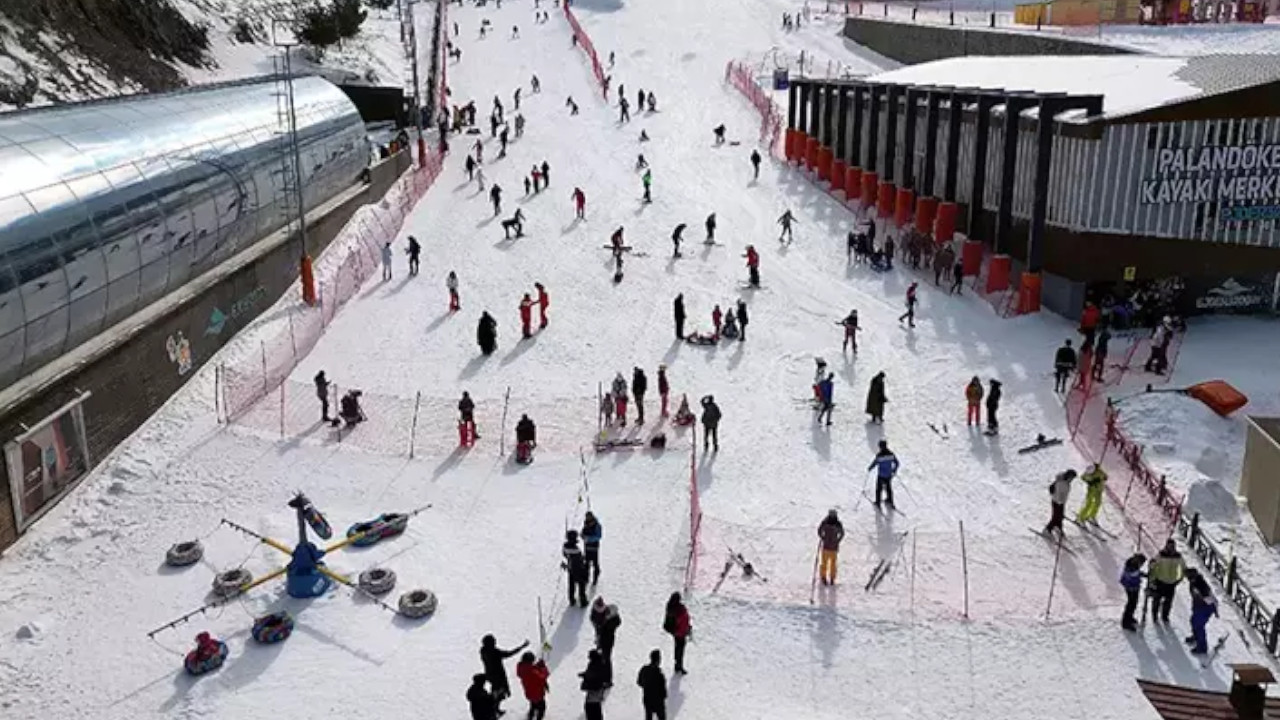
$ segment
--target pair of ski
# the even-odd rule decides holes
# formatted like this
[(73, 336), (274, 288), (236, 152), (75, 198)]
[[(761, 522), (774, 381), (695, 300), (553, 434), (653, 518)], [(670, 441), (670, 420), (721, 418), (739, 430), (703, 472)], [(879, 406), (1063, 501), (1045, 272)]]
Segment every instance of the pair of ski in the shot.
[(1076, 555), (1076, 551), (1072, 545), (1066, 541), (1064, 537), (1057, 536), (1046, 532), (1042, 529), (1038, 530), (1034, 528), (1030, 527), (1028, 529), (1034, 534), (1055, 544), (1056, 545), (1060, 544), (1062, 550), (1072, 555)]
[(903, 531), (897, 535), (895, 551), (889, 557), (881, 559), (873, 569), (864, 588), (865, 592), (870, 592), (878, 588), (881, 583), (890, 572), (903, 551), (905, 540), (910, 531)]
[(935, 423), (929, 422), (928, 426), (932, 431), (944, 440), (948, 440), (951, 438), (949, 427), (946, 423), (943, 423), (941, 430)]
[[(882, 507), (868, 492), (863, 492), (862, 495), (867, 501), (871, 503), (877, 512), (883, 512)], [(905, 518), (908, 515), (893, 505), (886, 504), (890, 512), (897, 513)]]
[(736, 566), (742, 570), (744, 577), (751, 578), (757, 578), (766, 583), (768, 582), (767, 578), (759, 574), (740, 552), (736, 552), (730, 547), (728, 549), (729, 555), (726, 561), (721, 574), (712, 590), (712, 594), (717, 593), (730, 571)]
[(1085, 533), (1105, 542), (1109, 539), (1118, 539), (1117, 535), (1104, 528), (1095, 521), (1082, 523), (1076, 519), (1068, 518), (1068, 520), (1079, 528)]
[[(633, 246), (625, 245), (620, 248), (625, 253), (634, 257), (648, 257), (649, 253), (642, 251), (637, 251), (633, 250)], [(610, 245), (604, 245), (604, 249), (614, 250), (615, 248)]]

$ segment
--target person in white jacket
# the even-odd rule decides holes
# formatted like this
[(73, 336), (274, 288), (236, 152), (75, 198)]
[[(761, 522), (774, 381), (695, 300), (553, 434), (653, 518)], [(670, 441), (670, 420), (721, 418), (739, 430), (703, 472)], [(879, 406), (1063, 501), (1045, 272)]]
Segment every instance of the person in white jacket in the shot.
[(1054, 480), (1049, 486), (1049, 491), (1051, 498), (1051, 518), (1043, 530), (1043, 534), (1048, 534), (1052, 531), (1062, 532), (1065, 513), (1065, 507), (1069, 497), (1072, 485), (1072, 481), (1076, 476), (1076, 470), (1069, 469), (1056, 476)]

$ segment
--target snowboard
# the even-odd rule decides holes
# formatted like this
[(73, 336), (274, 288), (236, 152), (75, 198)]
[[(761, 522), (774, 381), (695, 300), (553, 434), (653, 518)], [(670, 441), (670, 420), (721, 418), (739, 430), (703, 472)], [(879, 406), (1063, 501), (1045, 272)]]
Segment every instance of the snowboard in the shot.
[(1046, 439), (1041, 437), (1037, 442), (1025, 447), (1017, 449), (1019, 454), (1027, 454), (1038, 451), (1045, 448), (1061, 445), (1063, 441), (1059, 438)]
[(643, 448), (646, 444), (644, 440), (630, 439), (623, 439), (619, 440), (614, 440), (596, 441), (595, 446), (596, 452), (606, 452), (611, 450), (626, 449)]

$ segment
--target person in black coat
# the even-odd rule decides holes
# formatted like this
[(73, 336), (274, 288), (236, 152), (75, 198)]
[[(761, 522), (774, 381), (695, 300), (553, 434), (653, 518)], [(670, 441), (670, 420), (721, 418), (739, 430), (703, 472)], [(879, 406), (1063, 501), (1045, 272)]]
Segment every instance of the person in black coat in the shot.
[(606, 692), (605, 676), (606, 670), (600, 651), (593, 649), (588, 652), (588, 665), (584, 671), (578, 675), (581, 679), (580, 689), (585, 692), (584, 703), (584, 713), (587, 720), (603, 720), (603, 712), (602, 707)]
[(675, 330), (677, 339), (684, 340), (684, 324), (686, 316), (684, 303), (683, 294), (678, 294), (675, 299), (673, 304), (674, 308), (674, 312)]
[(500, 715), (502, 712), (500, 706), (503, 700), (511, 695), (510, 689), (504, 665), (504, 660), (513, 656), (524, 650), (530, 644), (527, 640), (518, 647), (510, 650), (504, 650), (497, 647), (495, 637), (491, 634), (483, 636), (480, 655), (484, 670), (484, 678), (488, 681), (491, 688), (495, 711)]
[(607, 687), (613, 684), (612, 652), (616, 642), (617, 631), (622, 623), (621, 617), (616, 605), (608, 605), (601, 595), (593, 603), (589, 618), (596, 634), (596, 646), (599, 650), (604, 661), (606, 672), (605, 682)]
[(987, 433), (995, 435), (998, 431), (998, 423), (997, 414), (1002, 393), (1001, 389), (1002, 385), (1000, 381), (991, 378), (986, 396), (987, 425), (988, 425)]
[(469, 704), (472, 720), (498, 720), (497, 703), (494, 697), (485, 687), (486, 675), (482, 673), (473, 675), (473, 682), (466, 694), (466, 698)]
[(667, 683), (666, 678), (661, 668), (661, 655), (659, 649), (653, 649), (650, 654), (650, 662), (640, 670), (637, 679), (637, 684), (642, 690), (642, 699), (646, 720), (665, 720), (665, 704), (667, 696)]
[(329, 406), (330, 384), (326, 377), (325, 372), (321, 369), (314, 378), (314, 382), (317, 396), (321, 403), (322, 407), (322, 422), (330, 422), (329, 411)]
[(635, 403), (638, 425), (644, 425), (644, 396), (647, 391), (647, 378), (643, 370), (638, 367), (634, 367), (631, 388)]
[(521, 418), (516, 424), (515, 430), (516, 438), (516, 462), (527, 464), (532, 462), (532, 452), (536, 447), (536, 427), (533, 421), (526, 414), (522, 414)]
[(737, 317), (740, 328), (739, 338), (739, 342), (745, 341), (745, 335), (746, 327), (749, 321), (747, 307), (744, 301), (740, 300), (737, 301)]
[(1077, 366), (1077, 356), (1069, 339), (1056, 351), (1054, 362), (1055, 384), (1055, 391), (1061, 393), (1066, 391), (1070, 376)]
[(700, 399), (703, 410), (701, 419), (704, 429), (704, 453), (708, 448), (708, 443), (712, 443), (716, 452), (718, 452), (718, 427), (721, 417), (721, 412), (713, 397), (709, 395)]
[(479, 321), (477, 332), (477, 341), (483, 354), (487, 355), (491, 355), (496, 348), (497, 326), (496, 320), (484, 310)]
[(883, 424), (884, 411), (887, 400), (885, 385), (885, 376), (883, 372), (879, 372), (871, 379), (866, 399), (865, 412), (871, 417), (870, 422)]
[(578, 533), (574, 530), (568, 530), (562, 548), (562, 568), (568, 572), (568, 602), (571, 607), (577, 602), (582, 608), (586, 608), (588, 604), (586, 589), (588, 578), (588, 570), (583, 552), (578, 545)]

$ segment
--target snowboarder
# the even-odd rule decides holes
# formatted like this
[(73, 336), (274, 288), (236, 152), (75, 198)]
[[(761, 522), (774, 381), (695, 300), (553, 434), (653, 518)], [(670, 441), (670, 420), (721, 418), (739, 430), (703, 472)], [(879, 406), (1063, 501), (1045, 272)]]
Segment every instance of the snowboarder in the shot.
[(643, 425), (645, 421), (644, 408), (644, 396), (647, 391), (647, 378), (643, 370), (639, 367), (634, 367), (631, 388), (635, 403), (637, 418), (636, 425)]
[(417, 276), (419, 268), (419, 258), (421, 250), (421, 246), (415, 237), (411, 235), (408, 238), (408, 247), (406, 251), (409, 258), (409, 272), (411, 276)]
[(322, 407), (322, 422), (330, 422), (329, 411), (330, 384), (326, 377), (325, 372), (321, 369), (314, 378), (315, 390)]
[(497, 330), (497, 321), (484, 310), (479, 321), (477, 332), (477, 341), (483, 354), (486, 355), (491, 355), (496, 348)]
[(715, 139), (715, 145), (718, 146), (723, 145), (725, 141), (725, 137), (726, 129), (724, 124), (721, 124), (712, 129)]
[(706, 235), (705, 243), (709, 245), (714, 243), (715, 239), (716, 221), (716, 214), (714, 213), (709, 214), (705, 221)]
[(914, 328), (914, 317), (915, 307), (917, 303), (917, 291), (918, 283), (912, 282), (908, 288), (905, 301), (907, 310), (898, 319), (899, 324), (906, 318), (909, 327)]
[(474, 418), (474, 402), (465, 390), (457, 406), (460, 415), (459, 424), (460, 446), (465, 447), (471, 447), (479, 439)]
[(545, 698), (549, 688), (549, 678), (550, 672), (543, 660), (535, 660), (535, 655), (531, 652), (525, 652), (521, 657), (516, 669), (516, 673), (521, 683), (526, 698), (529, 703), (529, 709), (526, 720), (544, 720), (546, 709)]
[(1211, 618), (1218, 615), (1217, 602), (1205, 578), (1194, 568), (1188, 568), (1186, 574), (1192, 603), (1191, 608), (1191, 625), (1192, 635), (1185, 640), (1193, 646), (1190, 652), (1194, 655), (1202, 655), (1208, 652), (1206, 633), (1207, 624)]
[(966, 422), (967, 426), (976, 426), (981, 427), (981, 402), (984, 394), (984, 390), (979, 378), (975, 375), (968, 384), (965, 389), (965, 396), (967, 404), (967, 413)]
[(522, 337), (526, 339), (531, 338), (531, 317), (533, 301), (528, 293), (525, 293), (519, 305), (519, 311), (522, 329)]
[(836, 579), (838, 554), (840, 544), (845, 535), (844, 527), (838, 517), (837, 510), (833, 508), (829, 510), (827, 515), (817, 528), (817, 533), (820, 540), (820, 578), (823, 585), (833, 585)]
[(501, 703), (511, 694), (503, 661), (523, 651), (530, 643), (526, 640), (519, 647), (509, 650), (504, 650), (497, 647), (495, 636), (488, 634), (482, 638), (480, 655), (484, 670), (484, 674), (492, 690), (495, 711), (501, 716)]
[(780, 216), (777, 222), (780, 224), (782, 229), (779, 238), (780, 243), (785, 238), (788, 243), (793, 239), (792, 226), (795, 221), (794, 214), (788, 209)]
[(650, 662), (639, 670), (636, 683), (642, 690), (642, 702), (646, 720), (665, 720), (666, 716), (667, 680), (661, 668), (661, 655), (659, 649), (653, 649), (650, 654)]
[(1066, 392), (1070, 376), (1077, 366), (1077, 355), (1069, 338), (1056, 352), (1054, 362), (1055, 392), (1061, 393)]
[(748, 245), (744, 254), (749, 272), (749, 286), (757, 288), (760, 286), (759, 265), (759, 256), (753, 245)]
[(526, 414), (522, 414), (521, 418), (515, 425), (516, 445), (516, 461), (521, 464), (529, 464), (533, 461), (532, 453), (536, 446), (536, 425)]
[(872, 462), (868, 467), (868, 471), (875, 469), (877, 475), (874, 505), (879, 508), (881, 504), (882, 496), (890, 509), (894, 508), (892, 481), (901, 464), (889, 448), (886, 440), (879, 440), (877, 453)]
[(1119, 584), (1123, 587), (1126, 594), (1126, 602), (1122, 616), (1122, 628), (1129, 631), (1137, 631), (1137, 626), (1134, 615), (1138, 602), (1143, 578), (1145, 574), (1141, 571), (1146, 563), (1146, 556), (1138, 552), (1126, 561), (1119, 579)]
[(1091, 523), (1098, 525), (1096, 519), (1102, 503), (1104, 490), (1107, 479), (1107, 475), (1098, 462), (1096, 463), (1080, 477), (1086, 488), (1086, 495), (1084, 503), (1077, 513), (1076, 520), (1079, 524)]
[(986, 399), (987, 425), (987, 430), (985, 431), (987, 435), (997, 435), (999, 427), (997, 414), (1002, 393), (1002, 383), (994, 379), (990, 379)]
[(575, 188), (571, 195), (575, 208), (575, 215), (577, 219), (585, 219), (585, 205), (586, 201), (585, 194), (581, 188)]
[(663, 629), (674, 637), (674, 672), (681, 675), (687, 674), (684, 664), (684, 654), (687, 641), (692, 629), (688, 611), (679, 592), (673, 592), (666, 605)]
[(460, 304), (458, 290), (458, 279), (455, 271), (451, 270), (446, 279), (446, 284), (449, 294), (449, 312), (454, 312), (460, 309)]
[[(707, 395), (701, 399), (702, 411), (702, 422), (704, 430), (704, 453), (707, 452), (709, 442), (717, 453), (718, 451), (718, 425), (721, 419), (721, 412), (712, 395)], [(677, 654), (677, 658), (681, 658), (683, 654)]]
[(1066, 501), (1070, 498), (1071, 482), (1076, 476), (1075, 470), (1069, 469), (1057, 475), (1052, 483), (1048, 486), (1051, 499), (1051, 518), (1042, 531), (1046, 536), (1053, 531), (1062, 534)]
[(744, 301), (740, 299), (737, 303), (737, 316), (740, 327), (739, 342), (745, 342), (745, 333), (749, 318), (748, 319), (747, 308)]
[(857, 333), (860, 329), (859, 324), (858, 313), (856, 309), (852, 309), (849, 315), (845, 317), (841, 324), (844, 329), (844, 339), (842, 347), (842, 352), (847, 351), (851, 344), (853, 353), (857, 353)]
[(592, 572), (591, 585), (597, 585), (600, 572), (599, 552), (602, 535), (602, 526), (596, 516), (590, 511), (586, 511), (581, 531), (581, 536), (584, 542), (584, 556), (587, 569)]
[(684, 340), (684, 325), (686, 317), (683, 295), (682, 293), (677, 295), (673, 302), (673, 312), (676, 338), (679, 340)]
[(584, 692), (584, 713), (586, 720), (603, 720), (603, 714), (602, 705), (607, 693), (607, 686), (605, 680), (607, 671), (599, 650), (593, 649), (588, 652), (588, 667), (579, 676), (581, 680), (580, 687)]
[(713, 307), (712, 316), (713, 328), (714, 330), (713, 337), (718, 341), (721, 335), (722, 327), (723, 314), (718, 303)]
[(548, 322), (547, 310), (549, 306), (549, 296), (544, 287), (540, 282), (535, 282), (535, 287), (538, 293), (537, 302), (539, 308), (540, 318), (540, 329), (546, 329)]
[(1097, 336), (1094, 351), (1093, 364), (1091, 370), (1091, 376), (1094, 380), (1103, 381), (1106, 367), (1106, 360), (1109, 350), (1109, 343), (1111, 339), (1111, 334), (1108, 328), (1104, 326)]
[(382, 281), (388, 281), (392, 279), (392, 253), (391, 242), (387, 241), (381, 249), (382, 273)]
[(589, 616), (590, 621), (595, 632), (596, 646), (600, 653), (604, 667), (604, 680), (606, 688), (612, 686), (613, 669), (612, 664), (612, 654), (616, 641), (616, 633), (622, 622), (621, 618), (616, 605), (607, 604), (602, 596), (598, 596), (593, 603)]
[(578, 546), (578, 533), (574, 530), (567, 530), (562, 550), (563, 561), (561, 566), (568, 572), (568, 601), (570, 608), (577, 602), (583, 609), (588, 606), (586, 591), (588, 573), (583, 552)]
[(683, 240), (682, 235), (686, 227), (686, 223), (680, 223), (674, 229), (671, 237), (673, 244), (673, 257), (677, 258), (681, 257), (680, 244)]
[(615, 376), (612, 386), (612, 391), (615, 402), (615, 414), (621, 427), (626, 427), (626, 414), (628, 401), (627, 388), (627, 383), (619, 371)]
[(1177, 548), (1176, 543), (1171, 537), (1160, 552), (1151, 561), (1148, 569), (1149, 581), (1148, 592), (1151, 596), (1151, 621), (1159, 620), (1168, 623), (1173, 601), (1177, 586), (1183, 579), (1187, 571), (1185, 563)]
[(665, 419), (669, 415), (668, 410), (669, 394), (670, 390), (669, 383), (666, 373), (667, 367), (665, 364), (659, 364), (657, 380), (660, 397), (660, 417)]
[(817, 415), (816, 422), (821, 423), (824, 415), (826, 416), (826, 425), (829, 426), (832, 424), (831, 416), (834, 405), (833, 399), (834, 377), (834, 373), (829, 373), (826, 377), (818, 383), (818, 387), (820, 402), (819, 411)]
[(481, 673), (473, 675), (472, 684), (465, 695), (469, 704), (472, 720), (497, 720), (498, 716), (497, 709), (497, 703), (494, 696), (485, 688), (486, 674)]
[(501, 212), (501, 187), (495, 183), (491, 189), (489, 195), (494, 208), (494, 217), (498, 216)]
[(650, 169), (646, 168), (642, 176), (643, 192), (643, 198), (644, 202), (648, 203), (652, 202), (651, 195), (652, 174)]
[(753, 180), (758, 180), (759, 176), (761, 161), (762, 159), (758, 149), (753, 149), (750, 158), (753, 168)]
[(871, 417), (870, 422), (883, 424), (884, 406), (888, 403), (885, 388), (885, 375), (882, 370), (871, 379), (866, 400), (865, 412)]

